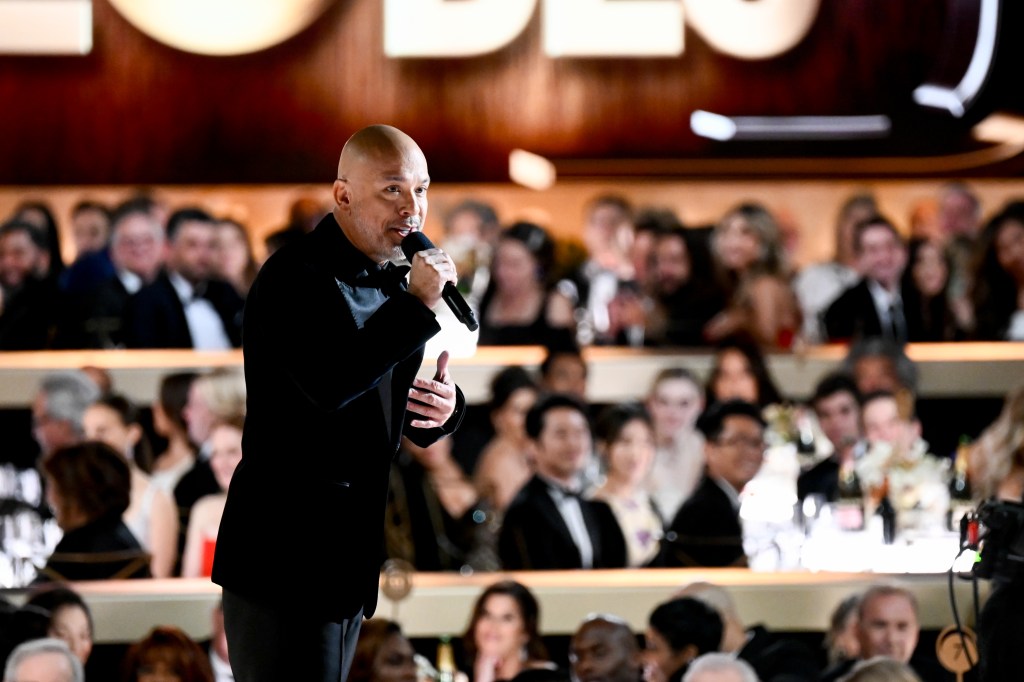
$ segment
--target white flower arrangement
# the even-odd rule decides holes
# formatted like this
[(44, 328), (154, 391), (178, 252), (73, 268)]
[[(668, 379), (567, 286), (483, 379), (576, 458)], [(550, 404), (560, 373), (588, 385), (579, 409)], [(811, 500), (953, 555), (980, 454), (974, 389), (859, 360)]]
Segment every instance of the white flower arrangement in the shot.
[[(941, 523), (949, 504), (947, 484), (949, 473), (949, 461), (927, 454), (927, 443), (918, 438), (905, 452), (887, 443), (876, 443), (870, 446), (865, 454), (856, 461), (855, 469), (863, 490), (869, 496), (880, 491), (888, 478), (889, 499), (901, 517), (901, 526), (916, 526), (928, 520)], [(915, 517), (919, 517), (918, 523), (908, 523)]]

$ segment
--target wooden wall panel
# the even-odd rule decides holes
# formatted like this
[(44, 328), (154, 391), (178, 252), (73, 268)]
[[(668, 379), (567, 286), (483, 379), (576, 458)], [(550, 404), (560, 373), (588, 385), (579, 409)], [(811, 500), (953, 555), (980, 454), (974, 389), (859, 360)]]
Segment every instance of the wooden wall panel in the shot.
[[(930, 0), (824, 2), (807, 38), (783, 57), (757, 63), (716, 54), (692, 29), (686, 32), (686, 53), (678, 59), (551, 59), (542, 54), (539, 11), (521, 37), (495, 54), (472, 59), (396, 60), (383, 57), (381, 0), (336, 0), (313, 26), (285, 43), (256, 54), (226, 58), (192, 55), (158, 44), (132, 27), (104, 0), (94, 0), (95, 49), (86, 57), (0, 57), (0, 184), (315, 182), (330, 179), (341, 143), (355, 129), (370, 122), (389, 122), (410, 132), (426, 150), (436, 179), (468, 181), (506, 180), (508, 150), (519, 147), (558, 157), (700, 156), (724, 151), (689, 132), (689, 113), (699, 107), (731, 114), (847, 114), (884, 112), (905, 118), (914, 112), (910, 91), (924, 79), (941, 54), (946, 3)], [(952, 134), (933, 141), (936, 149), (959, 138)]]

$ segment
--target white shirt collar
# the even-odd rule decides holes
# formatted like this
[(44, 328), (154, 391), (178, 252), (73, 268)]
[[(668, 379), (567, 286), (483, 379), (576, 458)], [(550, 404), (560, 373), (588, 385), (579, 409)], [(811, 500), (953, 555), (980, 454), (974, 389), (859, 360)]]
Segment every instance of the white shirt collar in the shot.
[(185, 304), (190, 303), (194, 296), (194, 288), (186, 279), (176, 272), (169, 272), (168, 277), (180, 300)]

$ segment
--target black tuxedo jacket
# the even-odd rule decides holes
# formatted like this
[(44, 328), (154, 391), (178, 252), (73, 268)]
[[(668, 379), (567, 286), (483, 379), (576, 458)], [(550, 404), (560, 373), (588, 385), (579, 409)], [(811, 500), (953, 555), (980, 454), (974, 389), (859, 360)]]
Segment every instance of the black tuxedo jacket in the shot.
[[(360, 277), (379, 268), (347, 240), (330, 213), (312, 233), (276, 252), (263, 267), (250, 292), (245, 312), (243, 353), (248, 396), (242, 459), (232, 480), (217, 542), (212, 580), (227, 589), (258, 603), (306, 609), (316, 617), (336, 621), (354, 616), (362, 608), (367, 618), (375, 611), (384, 544), (383, 529), (390, 466), (403, 434), (423, 447), (455, 430), (464, 412), (464, 398), (459, 390), (457, 410), (443, 428), (418, 429), (407, 423), (416, 417), (406, 412), (408, 392), (422, 361), (424, 343), (441, 329), (432, 312), (400, 283), (386, 290), (356, 284)], [(296, 602), (296, 581), (312, 581)], [(380, 303), (375, 309), (357, 305), (370, 297)]]
[[(155, 281), (141, 289), (129, 299), (125, 312), (124, 333), (126, 345), (130, 348), (194, 348), (183, 305), (166, 273), (162, 272)], [(229, 283), (218, 280), (208, 280), (204, 296), (210, 301), (220, 318), (227, 336), (235, 348), (241, 345), (241, 320), (244, 301)]]
[[(891, 329), (883, 330), (881, 322), (866, 280), (862, 278), (857, 284), (849, 288), (832, 303), (824, 314), (824, 325), (828, 340), (832, 342), (847, 341), (858, 338), (883, 337), (894, 341)], [(910, 331), (906, 326), (906, 313), (904, 309), (904, 321), (906, 333)], [(906, 302), (907, 296), (901, 297)]]
[[(506, 512), (499, 539), (499, 554), (505, 570), (550, 570), (582, 568), (582, 561), (577, 547), (549, 492), (548, 484), (535, 474), (518, 493)], [(609, 506), (605, 502), (580, 499), (580, 506), (593, 548), (593, 568), (621, 568), (626, 566), (626, 549), (623, 534)]]
[(56, 321), (56, 311), (58, 300), (57, 288), (51, 279), (38, 279), (29, 277), (17, 291), (5, 294), (3, 304), (0, 308), (0, 350), (42, 350), (50, 346)]
[(746, 566), (746, 559), (742, 543), (742, 529), (738, 513), (726, 492), (713, 480), (705, 474), (695, 491), (679, 510), (674, 518), (664, 539), (661, 564), (670, 567), (713, 567)]

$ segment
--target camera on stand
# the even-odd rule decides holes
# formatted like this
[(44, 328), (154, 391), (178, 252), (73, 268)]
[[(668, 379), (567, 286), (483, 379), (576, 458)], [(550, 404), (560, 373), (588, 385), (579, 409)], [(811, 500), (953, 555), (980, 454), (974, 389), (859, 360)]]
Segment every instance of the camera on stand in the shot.
[(965, 515), (960, 523), (961, 547), (978, 550), (978, 558), (971, 571), (977, 577), (998, 582), (1014, 582), (1024, 574), (1024, 504), (993, 499), (982, 503), (975, 512)]

